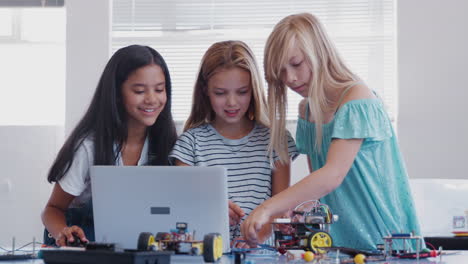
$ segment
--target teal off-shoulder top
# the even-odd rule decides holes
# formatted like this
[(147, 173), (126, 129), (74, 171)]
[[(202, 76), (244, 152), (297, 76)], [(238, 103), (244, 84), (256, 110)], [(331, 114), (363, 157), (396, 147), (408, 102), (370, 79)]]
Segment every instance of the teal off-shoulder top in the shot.
[(317, 170), (325, 165), (328, 150), (332, 139), (363, 139), (362, 145), (350, 169), (341, 185), (333, 191), (320, 199), (322, 203), (328, 204), (334, 214), (339, 215), (339, 220), (331, 226), (331, 234), (334, 246), (338, 246), (369, 250), (375, 250), (377, 244), (384, 244), (383, 237), (392, 233), (411, 232), (420, 236), (420, 229), (409, 186), (407, 173), (404, 163), (391, 122), (380, 99), (361, 99), (348, 101), (339, 108), (331, 122), (323, 125), (323, 134), (321, 150), (317, 152), (314, 147), (315, 141), (315, 124), (308, 121), (309, 112), (307, 107), (305, 119), (299, 118), (297, 126), (296, 139), (297, 148), (300, 153), (307, 154), (310, 158), (313, 170)]

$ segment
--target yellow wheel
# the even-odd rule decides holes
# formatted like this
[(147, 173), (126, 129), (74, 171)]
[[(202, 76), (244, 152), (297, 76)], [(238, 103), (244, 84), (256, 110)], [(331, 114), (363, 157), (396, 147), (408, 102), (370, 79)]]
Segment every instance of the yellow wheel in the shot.
[(331, 236), (326, 232), (320, 231), (316, 232), (309, 235), (307, 241), (307, 250), (309, 250), (317, 254), (317, 253), (321, 254), (326, 253), (324, 252), (326, 251), (319, 248), (326, 247), (331, 247), (333, 243)]
[(217, 233), (211, 233), (206, 235), (205, 235), (203, 243), (203, 253), (204, 261), (207, 262), (215, 262), (219, 260), (222, 256), (223, 252), (223, 244), (221, 235)]
[(220, 235), (216, 235), (218, 236), (215, 239), (215, 261), (219, 260), (222, 257), (223, 253), (223, 244), (222, 237)]
[(154, 244), (155, 240), (153, 234), (149, 232), (141, 232), (139, 236), (137, 245), (137, 249), (140, 251), (147, 251), (151, 250), (151, 246)]
[(354, 258), (354, 263), (357, 264), (364, 264), (366, 261), (366, 256), (363, 254), (357, 254)]

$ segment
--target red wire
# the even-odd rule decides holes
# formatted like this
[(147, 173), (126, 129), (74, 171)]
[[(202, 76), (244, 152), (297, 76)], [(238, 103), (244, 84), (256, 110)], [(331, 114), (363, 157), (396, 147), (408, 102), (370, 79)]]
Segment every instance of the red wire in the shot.
[[(293, 245), (298, 242), (296, 241), (298, 240), (292, 240), (288, 242), (285, 242), (280, 241), (280, 244), (282, 242), (282, 245)], [(283, 241), (285, 241), (284, 239)]]
[(436, 250), (434, 246), (430, 243), (429, 242), (425, 242), (425, 244), (429, 245), (433, 250)]

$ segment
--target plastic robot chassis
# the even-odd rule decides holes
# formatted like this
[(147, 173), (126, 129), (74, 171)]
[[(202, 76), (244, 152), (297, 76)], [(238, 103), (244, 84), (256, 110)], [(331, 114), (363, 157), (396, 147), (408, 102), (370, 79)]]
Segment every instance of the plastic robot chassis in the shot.
[(215, 262), (219, 260), (223, 254), (223, 244), (221, 235), (217, 233), (205, 234), (203, 241), (195, 240), (192, 238), (195, 236), (189, 233), (187, 227), (187, 223), (178, 222), (175, 229), (168, 232), (158, 232), (154, 237), (152, 233), (144, 232), (140, 233), (138, 240), (137, 249), (141, 251), (172, 251), (176, 254), (203, 255), (204, 261), (207, 262)]

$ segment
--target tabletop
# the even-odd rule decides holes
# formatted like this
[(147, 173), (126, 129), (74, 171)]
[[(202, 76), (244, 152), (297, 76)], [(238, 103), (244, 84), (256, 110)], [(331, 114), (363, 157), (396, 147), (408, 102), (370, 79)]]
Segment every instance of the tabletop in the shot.
[[(378, 263), (397, 264), (401, 263), (406, 264), (416, 263), (421, 264), (449, 264), (468, 263), (468, 251), (444, 251), (444, 255), (433, 258), (420, 259), (419, 262), (415, 259), (411, 260), (405, 259), (394, 259), (394, 258), (383, 261), (371, 262), (372, 263)], [(261, 253), (257, 254), (247, 254), (243, 264), (258, 264), (275, 263), (279, 264), (288, 263), (307, 263), (301, 259), (299, 255), (296, 259), (293, 259), (280, 255), (268, 253), (264, 254)], [(171, 263), (178, 264), (189, 264), (204, 263), (202, 256), (172, 255), (171, 258)], [(0, 261), (0, 264), (44, 264), (43, 259), (34, 259), (32, 260)], [(351, 259), (341, 259), (341, 262), (337, 262), (335, 258), (331, 258), (329, 259), (315, 260), (309, 263), (315, 264), (340, 263), (353, 263)], [(221, 264), (234, 264), (234, 257), (229, 255), (224, 255), (218, 263)]]

